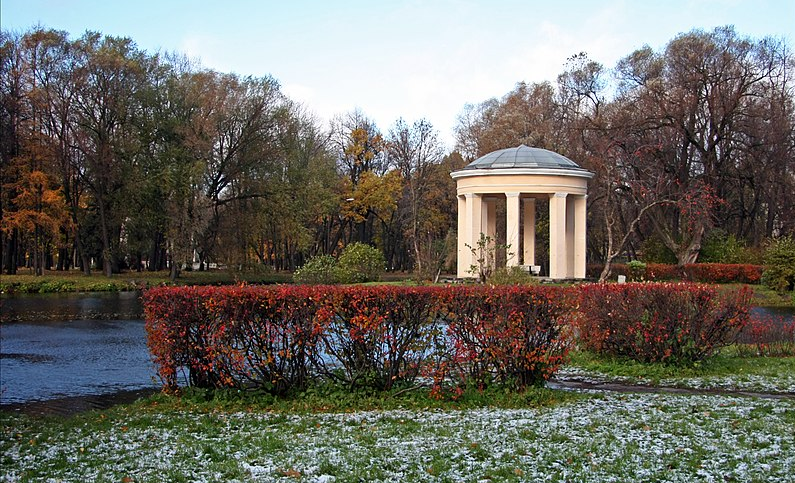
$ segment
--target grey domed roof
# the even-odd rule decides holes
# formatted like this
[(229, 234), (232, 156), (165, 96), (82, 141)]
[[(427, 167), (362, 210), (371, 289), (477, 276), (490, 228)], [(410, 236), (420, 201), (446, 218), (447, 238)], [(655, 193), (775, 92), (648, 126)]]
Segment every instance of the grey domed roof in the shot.
[(513, 168), (528, 169), (558, 169), (580, 171), (585, 171), (567, 157), (548, 150), (521, 145), (516, 147), (498, 150), (482, 156), (466, 166), (463, 170), (488, 169), (509, 169)]

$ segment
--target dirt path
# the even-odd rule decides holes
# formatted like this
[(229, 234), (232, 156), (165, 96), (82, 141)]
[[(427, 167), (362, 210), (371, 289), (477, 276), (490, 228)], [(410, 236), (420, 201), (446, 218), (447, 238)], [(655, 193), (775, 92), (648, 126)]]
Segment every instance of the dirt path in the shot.
[(553, 389), (586, 390), (627, 393), (658, 393), (692, 395), (719, 395), (753, 397), (765, 399), (795, 399), (795, 393), (780, 393), (760, 392), (744, 390), (718, 389), (705, 388), (701, 389), (691, 388), (667, 387), (618, 383), (614, 382), (596, 382), (573, 379), (559, 380), (553, 379), (548, 382), (547, 386)]

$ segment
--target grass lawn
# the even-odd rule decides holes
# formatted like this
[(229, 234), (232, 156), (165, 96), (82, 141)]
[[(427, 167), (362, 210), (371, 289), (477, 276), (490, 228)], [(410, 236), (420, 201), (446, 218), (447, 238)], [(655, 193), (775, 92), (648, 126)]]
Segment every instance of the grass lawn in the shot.
[(753, 291), (751, 306), (766, 307), (791, 307), (795, 306), (795, 294), (792, 292), (780, 293), (763, 285), (723, 284), (718, 287), (730, 290), (736, 290), (744, 286), (750, 287)]
[[(532, 388), (521, 394), (493, 388), (490, 392), (467, 391), (457, 402), (429, 399), (425, 389), (396, 390), (389, 394), (348, 391), (319, 387), (287, 399), (219, 391), (190, 390), (180, 397), (156, 395), (136, 403), (62, 418), (0, 413), (0, 482), (51, 481), (263, 481), (349, 482), (360, 481), (594, 481), (743, 481), (788, 482), (795, 473), (795, 398), (772, 399), (714, 394), (652, 394), (579, 392)], [(765, 382), (761, 386), (787, 392), (779, 376), (795, 374), (795, 358), (740, 358), (730, 347), (713, 360), (693, 367), (642, 364), (575, 351), (570, 365), (563, 370), (605, 374), (607, 379), (636, 378), (663, 384), (669, 379), (712, 381), (728, 377), (736, 387), (743, 373)]]
[(458, 408), (447, 406), (405, 409), (389, 408), (323, 412), (285, 411), (281, 408), (253, 407), (242, 404), (204, 404), (163, 396), (102, 412), (89, 412), (65, 420), (2, 414), (0, 481), (175, 481), (291, 481), (324, 482), (383, 481), (672, 481), (791, 481), (795, 470), (795, 400), (772, 401), (745, 397), (618, 394), (582, 395), (574, 397), (569, 394), (525, 407), (495, 407), (491, 405)]

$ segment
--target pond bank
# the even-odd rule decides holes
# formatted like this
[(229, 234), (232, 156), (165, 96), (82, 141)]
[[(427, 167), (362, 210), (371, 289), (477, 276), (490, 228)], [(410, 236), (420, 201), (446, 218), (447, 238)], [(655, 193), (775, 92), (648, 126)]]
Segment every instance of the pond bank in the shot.
[[(151, 388), (148, 389), (124, 390), (108, 394), (72, 396), (40, 401), (0, 404), (0, 412), (33, 416), (71, 416), (89, 411), (110, 409), (115, 406), (130, 404), (158, 393), (159, 389)], [(558, 390), (630, 394), (659, 394), (739, 397), (795, 401), (795, 392), (784, 393), (778, 392), (764, 392), (734, 389), (652, 386), (651, 385), (625, 384), (617, 382), (600, 382), (572, 379), (552, 379), (547, 384), (548, 388)]]
[(165, 285), (227, 285), (241, 283), (263, 284), (292, 283), (292, 273), (241, 273), (218, 270), (209, 271), (183, 271), (178, 279), (172, 283), (168, 271), (152, 272), (127, 272), (107, 277), (99, 272), (88, 276), (76, 271), (63, 272), (48, 271), (42, 276), (35, 276), (31, 274), (3, 275), (0, 281), (0, 294), (26, 294), (93, 292), (111, 292), (138, 291), (151, 287)]
[(16, 414), (23, 414), (31, 416), (70, 416), (88, 411), (108, 409), (123, 404), (129, 404), (159, 392), (159, 389), (138, 389), (136, 390), (124, 390), (109, 394), (73, 396), (41, 401), (35, 401), (4, 404), (0, 404), (0, 411)]
[(39, 294), (22, 294), (3, 297), (0, 301), (2, 311), (0, 311), (0, 323), (28, 323), (39, 324), (47, 322), (82, 320), (143, 320), (143, 308), (140, 298), (142, 292), (126, 291), (121, 292), (61, 293)]

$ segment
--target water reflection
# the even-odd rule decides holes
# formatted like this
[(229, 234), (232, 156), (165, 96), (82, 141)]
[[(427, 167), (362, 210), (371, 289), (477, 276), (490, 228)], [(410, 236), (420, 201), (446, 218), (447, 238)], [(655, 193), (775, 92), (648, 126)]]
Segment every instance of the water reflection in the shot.
[(0, 299), (0, 322), (29, 322), (75, 320), (92, 320), (97, 319), (120, 320), (143, 319), (143, 310), (139, 292), (112, 292), (110, 293), (79, 293), (57, 294), (25, 294), (10, 296), (5, 296)]
[(760, 318), (765, 317), (780, 317), (786, 320), (791, 320), (795, 319), (795, 307), (753, 307), (750, 312), (752, 317)]

